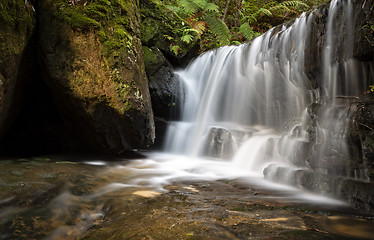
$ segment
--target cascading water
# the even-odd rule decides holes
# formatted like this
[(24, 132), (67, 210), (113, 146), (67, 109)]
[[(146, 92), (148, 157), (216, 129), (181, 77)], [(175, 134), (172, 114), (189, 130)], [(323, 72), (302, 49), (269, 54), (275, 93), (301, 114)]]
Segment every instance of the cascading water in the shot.
[[(313, 19), (320, 14), (315, 11), (308, 14), (303, 14), (290, 25), (272, 29), (252, 42), (238, 46), (223, 47), (206, 53), (196, 59), (184, 70), (176, 72), (183, 86), (184, 104), (182, 108), (182, 121), (169, 123), (165, 151), (194, 157), (201, 156), (225, 159), (239, 168), (262, 173), (263, 169), (268, 178), (273, 179), (277, 172), (277, 166), (286, 166), (291, 169), (313, 169), (326, 174), (339, 162), (345, 165), (346, 158), (359, 157), (359, 152), (352, 153), (347, 138), (347, 125), (352, 101), (369, 89), (369, 83), (373, 81), (373, 63), (364, 63), (353, 59), (354, 0), (333, 0), (330, 5), (326, 26), (323, 49), (319, 56), (322, 67), (317, 75), (317, 84), (310, 78), (310, 69), (307, 71), (311, 41), (316, 38), (311, 31)], [(285, 181), (298, 184), (297, 177), (283, 174), (283, 178), (293, 177)], [(318, 120), (310, 117), (318, 110)], [(364, 174), (359, 174), (358, 178), (365, 178)], [(350, 178), (349, 170), (345, 169)]]
[(247, 133), (248, 137), (253, 134), (266, 134), (270, 131), (279, 132), (283, 124), (291, 118), (298, 118), (309, 103), (318, 97), (318, 90), (309, 90), (303, 85), (308, 81), (305, 75), (301, 70), (303, 66), (303, 50), (305, 46), (305, 40), (304, 36), (308, 34), (307, 27), (307, 18), (305, 14), (297, 20), (293, 26), (283, 30), (275, 35), (272, 31), (258, 38), (251, 44), (226, 47), (206, 53), (197, 59), (185, 70), (177, 73), (185, 86), (185, 102), (182, 115), (183, 122), (176, 122), (170, 127), (166, 145), (168, 150), (175, 152), (182, 152), (194, 155), (201, 153), (210, 128), (215, 126), (231, 130), (236, 130)]

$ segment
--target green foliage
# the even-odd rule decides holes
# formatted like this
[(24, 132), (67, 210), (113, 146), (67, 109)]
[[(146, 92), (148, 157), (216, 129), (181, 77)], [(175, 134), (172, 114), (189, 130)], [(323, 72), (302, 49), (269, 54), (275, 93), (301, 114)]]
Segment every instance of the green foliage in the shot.
[(180, 48), (178, 45), (172, 45), (170, 48), (171, 51), (177, 56), (179, 54)]
[(182, 41), (187, 43), (188, 44), (193, 41), (193, 36), (189, 34), (186, 34), (182, 36), (181, 39)]
[[(205, 0), (177, 0), (173, 3), (176, 5), (168, 5), (169, 9), (174, 11), (182, 17), (186, 18), (190, 25), (199, 35), (203, 34), (206, 29), (205, 24), (207, 25), (211, 33), (216, 36), (221, 45), (225, 45), (230, 44), (231, 37), (229, 28), (227, 26), (220, 18), (219, 6), (213, 3), (209, 2)], [(187, 43), (192, 41), (191, 35), (185, 32), (184, 32), (181, 40)]]
[(239, 29), (239, 33), (243, 35), (247, 40), (250, 40), (260, 35), (260, 33), (258, 32), (253, 31), (251, 27), (248, 22), (246, 22), (240, 26)]
[(27, 3), (26, 5), (24, 0), (1, 0), (0, 3), (0, 24), (6, 23), (7, 25), (11, 26), (15, 26), (21, 22), (25, 22), (24, 24), (29, 25), (26, 27), (31, 27), (32, 23), (32, 20), (27, 23), (27, 22), (23, 20), (26, 18), (31, 18), (33, 13), (31, 4)]
[(226, 45), (230, 44), (231, 37), (230, 32), (230, 31), (225, 23), (220, 19), (213, 15), (207, 15), (205, 18), (208, 25), (213, 34), (216, 35), (222, 45)]
[(273, 4), (274, 5), (269, 8), (269, 11), (275, 14), (276, 13), (278, 13), (280, 15), (294, 11), (300, 11), (309, 9), (309, 6), (305, 3), (299, 0), (292, 0), (290, 1), (285, 1), (280, 3), (276, 3), (272, 2)]
[[(175, 12), (189, 23), (191, 27), (198, 31), (203, 39), (203, 48), (209, 48), (251, 40), (263, 33), (272, 27), (287, 21), (293, 18), (312, 7), (327, 1), (328, 0), (263, 0), (259, 1), (251, 0), (232, 1), (222, 0), (166, 0), (167, 7)], [(182, 41), (189, 41), (190, 37), (187, 35), (182, 37)], [(228, 14), (224, 16), (226, 10)]]

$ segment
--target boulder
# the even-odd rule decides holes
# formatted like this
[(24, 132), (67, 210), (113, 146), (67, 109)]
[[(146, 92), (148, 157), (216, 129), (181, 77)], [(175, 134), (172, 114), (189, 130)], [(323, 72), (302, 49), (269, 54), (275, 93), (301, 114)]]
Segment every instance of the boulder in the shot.
[(182, 88), (178, 79), (174, 74), (173, 67), (163, 55), (160, 50), (156, 47), (149, 48), (143, 45), (145, 67), (147, 74), (149, 82), (149, 87), (151, 96), (152, 106), (155, 116), (169, 120), (176, 120), (178, 111), (177, 107), (180, 106), (183, 93)]
[(50, 88), (70, 134), (75, 141), (77, 148), (85, 148), (108, 153), (120, 153), (127, 150), (146, 147), (152, 143), (154, 138), (154, 123), (148, 86), (144, 65), (140, 37), (140, 13), (138, 2), (122, 0), (110, 1), (106, 0), (94, 1), (39, 0), (39, 40), (39, 56), (43, 77)]

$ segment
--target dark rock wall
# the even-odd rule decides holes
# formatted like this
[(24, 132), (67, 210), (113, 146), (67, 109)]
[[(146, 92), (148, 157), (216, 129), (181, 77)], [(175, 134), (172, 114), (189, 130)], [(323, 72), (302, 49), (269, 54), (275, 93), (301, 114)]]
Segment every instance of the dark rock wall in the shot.
[(12, 1), (2, 1), (0, 4), (0, 139), (6, 134), (15, 118), (20, 108), (20, 104), (24, 80), (27, 76), (28, 72), (32, 66), (29, 62), (30, 48), (28, 45), (30, 39), (33, 33), (36, 23), (33, 7), (27, 1), (21, 0), (16, 0)]

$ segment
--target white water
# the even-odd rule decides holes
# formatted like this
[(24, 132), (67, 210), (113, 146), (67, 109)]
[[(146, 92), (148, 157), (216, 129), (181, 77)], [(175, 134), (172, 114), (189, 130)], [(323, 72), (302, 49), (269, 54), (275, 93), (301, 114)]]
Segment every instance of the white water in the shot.
[(184, 104), (181, 108), (182, 121), (170, 123), (165, 144), (165, 151), (194, 159), (199, 158), (213, 158), (211, 165), (225, 161), (237, 169), (261, 175), (265, 167), (271, 164), (284, 165), (296, 169), (301, 167), (306, 168), (310, 166), (323, 172), (324, 163), (308, 162), (301, 158), (300, 149), (310, 142), (310, 137), (304, 124), (307, 120), (307, 107), (321, 98), (330, 99), (331, 105), (323, 105), (315, 136), (318, 146), (311, 155), (313, 160), (323, 157), (337, 151), (341, 156), (349, 156), (346, 134), (349, 104), (336, 103), (338, 96), (358, 96), (368, 90), (369, 81), (373, 78), (373, 64), (362, 63), (352, 59), (353, 50), (354, 8), (354, 0), (333, 0), (330, 5), (329, 13), (326, 25), (326, 37), (321, 61), (323, 66), (320, 78), (320, 88), (313, 88), (305, 70), (305, 62), (309, 57), (305, 50), (311, 40), (311, 26), (315, 13), (303, 14), (290, 26), (270, 30), (265, 34), (257, 38), (250, 44), (225, 47), (205, 53), (192, 62), (187, 68), (176, 73), (183, 84)]
[(309, 90), (303, 85), (309, 81), (305, 74), (300, 70), (304, 68), (304, 52), (310, 21), (304, 13), (295, 23), (292, 27), (284, 29), (275, 35), (271, 30), (255, 40), (251, 45), (246, 44), (221, 48), (204, 54), (194, 61), (184, 70), (177, 73), (182, 81), (185, 88), (185, 102), (183, 107), (182, 116), (183, 121), (173, 123), (168, 132), (166, 144), (166, 151), (197, 157), (204, 151), (204, 147), (210, 128), (215, 126), (229, 130), (235, 130), (253, 133), (258, 137), (262, 135), (267, 136), (269, 131), (279, 134), (284, 124), (291, 119), (299, 118), (306, 107), (319, 96), (319, 90)]

